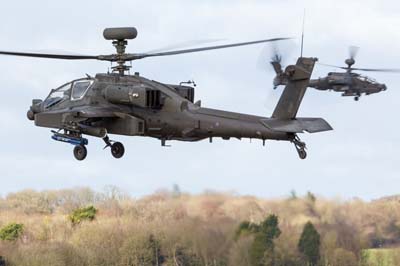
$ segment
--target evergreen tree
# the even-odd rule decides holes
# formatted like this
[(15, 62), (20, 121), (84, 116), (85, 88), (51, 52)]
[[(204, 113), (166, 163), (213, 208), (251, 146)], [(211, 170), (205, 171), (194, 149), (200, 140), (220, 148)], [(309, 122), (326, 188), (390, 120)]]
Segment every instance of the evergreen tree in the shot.
[(314, 226), (311, 222), (307, 222), (304, 228), (299, 241), (298, 246), (299, 251), (306, 257), (309, 266), (316, 266), (320, 258), (320, 236)]
[(274, 261), (274, 240), (280, 236), (281, 232), (278, 226), (278, 217), (275, 215), (269, 215), (257, 228), (253, 227), (254, 232), (255, 234), (254, 241), (249, 252), (251, 265), (256, 266), (273, 265)]

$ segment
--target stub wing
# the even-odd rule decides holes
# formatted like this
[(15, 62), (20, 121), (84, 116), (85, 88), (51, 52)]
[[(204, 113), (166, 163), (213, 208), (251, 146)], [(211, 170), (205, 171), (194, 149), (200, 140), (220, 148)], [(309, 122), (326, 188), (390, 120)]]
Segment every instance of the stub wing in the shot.
[(314, 133), (332, 130), (333, 128), (324, 119), (320, 118), (299, 118), (288, 120), (269, 118), (271, 119), (261, 119), (261, 123), (268, 128), (274, 131), (280, 132), (295, 133), (302, 133), (305, 131), (309, 133)]

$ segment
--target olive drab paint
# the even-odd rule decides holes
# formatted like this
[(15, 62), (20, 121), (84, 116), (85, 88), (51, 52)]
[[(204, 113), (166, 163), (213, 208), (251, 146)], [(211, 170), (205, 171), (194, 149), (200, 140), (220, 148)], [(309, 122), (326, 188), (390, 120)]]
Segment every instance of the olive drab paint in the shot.
[(53, 140), (74, 144), (74, 157), (79, 160), (86, 159), (88, 141), (83, 135), (95, 136), (103, 139), (115, 158), (121, 158), (126, 150), (121, 143), (110, 140), (109, 134), (158, 138), (164, 147), (169, 140), (188, 141), (198, 141), (206, 139), (221, 138), (226, 139), (235, 138), (240, 139), (245, 138), (265, 140), (273, 140), (288, 141), (293, 143), (301, 159), (306, 158), (305, 143), (300, 140), (297, 134), (305, 132), (313, 133), (332, 130), (331, 126), (322, 118), (298, 118), (297, 113), (309, 83), (316, 59), (300, 57), (295, 65), (291, 66), (286, 76), (286, 86), (271, 118), (202, 107), (200, 101), (195, 102), (195, 89), (192, 82), (185, 82), (178, 85), (161, 83), (141, 76), (137, 73), (130, 75), (126, 73), (130, 68), (125, 62), (149, 57), (164, 56), (189, 53), (269, 42), (281, 41), (288, 38), (279, 38), (199, 48), (152, 53), (126, 53), (127, 40), (136, 38), (137, 32), (135, 28), (111, 28), (104, 31), (105, 39), (112, 40), (117, 52), (116, 54), (95, 56), (89, 55), (62, 55), (25, 53), (0, 51), (0, 54), (20, 56), (73, 60), (101, 60), (115, 63), (112, 73), (98, 74), (94, 77), (89, 76), (69, 82), (50, 92), (47, 98), (43, 100), (34, 99), (28, 113), (28, 118), (34, 121), (36, 126), (52, 128)]

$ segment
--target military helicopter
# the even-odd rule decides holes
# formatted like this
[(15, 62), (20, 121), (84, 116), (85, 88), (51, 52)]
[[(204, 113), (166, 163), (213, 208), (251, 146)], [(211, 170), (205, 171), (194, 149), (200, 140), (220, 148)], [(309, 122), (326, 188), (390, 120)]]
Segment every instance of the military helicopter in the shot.
[[(380, 69), (358, 68), (351, 67), (355, 64), (355, 57), (359, 48), (353, 46), (349, 48), (349, 58), (345, 60), (346, 67), (323, 64), (320, 65), (338, 68), (346, 70), (346, 72), (329, 72), (326, 77), (315, 79), (311, 79), (308, 86), (320, 90), (331, 90), (339, 92), (342, 92), (342, 96), (353, 96), (355, 101), (358, 101), (362, 94), (368, 95), (387, 90), (387, 86), (385, 84), (379, 83), (372, 78), (355, 73), (352, 71), (385, 72), (400, 72), (400, 69)], [(285, 74), (282, 70), (281, 63), (282, 58), (279, 54), (275, 54), (272, 58), (271, 63), (277, 75), (274, 79), (273, 84), (275, 89), (280, 85), (285, 85), (287, 81), (286, 80)]]
[(306, 146), (296, 134), (306, 131), (310, 133), (331, 130), (330, 126), (323, 118), (295, 118), (309, 81), (316, 59), (312, 58), (300, 58), (289, 74), (286, 88), (271, 118), (230, 112), (201, 107), (201, 101), (194, 102), (194, 88), (193, 83), (167, 84), (145, 78), (137, 72), (133, 75), (127, 74), (130, 67), (125, 62), (151, 57), (165, 56), (182, 54), (284, 40), (287, 38), (279, 38), (198, 48), (152, 53), (125, 53), (128, 41), (137, 38), (137, 29), (132, 28), (109, 28), (104, 30), (103, 35), (106, 40), (110, 40), (116, 49), (116, 54), (106, 55), (78, 55), (31, 53), (0, 51), (4, 55), (73, 60), (98, 60), (115, 62), (112, 73), (98, 74), (94, 77), (88, 76), (68, 82), (50, 92), (44, 100), (34, 99), (26, 117), (34, 122), (36, 126), (52, 128), (52, 139), (74, 145), (73, 154), (77, 160), (84, 160), (87, 155), (88, 140), (84, 135), (102, 138), (111, 151), (113, 157), (120, 158), (124, 155), (125, 149), (122, 143), (111, 140), (109, 134), (152, 137), (161, 140), (161, 145), (166, 147), (166, 141), (172, 140), (185, 141), (197, 141), (219, 137), (227, 140), (231, 138), (249, 138), (262, 139), (264, 146), (267, 139), (289, 141), (293, 143), (301, 159), (306, 158)]

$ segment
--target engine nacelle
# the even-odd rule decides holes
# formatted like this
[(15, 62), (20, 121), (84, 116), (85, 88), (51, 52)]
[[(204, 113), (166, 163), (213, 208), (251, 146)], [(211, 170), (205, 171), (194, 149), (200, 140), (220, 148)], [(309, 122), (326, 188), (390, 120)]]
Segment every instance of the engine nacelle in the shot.
[(144, 87), (140, 85), (135, 86), (110, 86), (105, 89), (104, 96), (106, 100), (112, 103), (119, 104), (134, 105), (142, 107), (156, 108), (160, 108), (162, 106), (161, 91), (152, 89)]
[(175, 85), (171, 85), (177, 92), (180, 96), (188, 100), (193, 103), (194, 101), (195, 91), (193, 87), (187, 86)]

